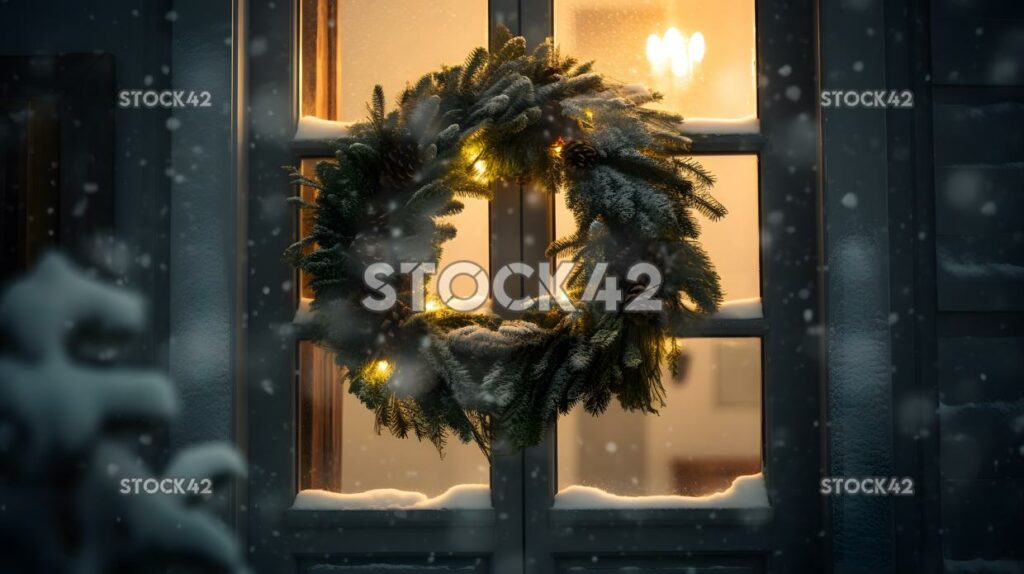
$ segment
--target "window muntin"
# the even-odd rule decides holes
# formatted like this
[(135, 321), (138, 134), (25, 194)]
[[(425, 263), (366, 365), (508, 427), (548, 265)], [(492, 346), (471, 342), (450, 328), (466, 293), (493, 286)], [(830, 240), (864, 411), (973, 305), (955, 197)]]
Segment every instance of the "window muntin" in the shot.
[(564, 52), (585, 60), (596, 60), (599, 69), (613, 79), (627, 83), (640, 83), (663, 94), (662, 108), (682, 114), (686, 117), (736, 120), (757, 116), (755, 17), (755, 0), (718, 0), (713, 5), (701, 0), (554, 0), (554, 39)]

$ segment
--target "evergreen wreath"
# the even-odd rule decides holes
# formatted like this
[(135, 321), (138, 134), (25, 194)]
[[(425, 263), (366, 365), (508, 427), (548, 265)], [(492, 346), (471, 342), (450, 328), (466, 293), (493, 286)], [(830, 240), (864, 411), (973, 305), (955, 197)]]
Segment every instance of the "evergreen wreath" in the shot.
[[(682, 117), (643, 107), (661, 97), (641, 87), (620, 84), (592, 71), (592, 64), (562, 56), (548, 41), (527, 54), (525, 40), (502, 30), (490, 52), (479, 47), (461, 64), (428, 74), (402, 92), (395, 109), (387, 112), (383, 90), (375, 87), (368, 117), (335, 142), (335, 162), (319, 162), (313, 179), (294, 174), (299, 184), (319, 190), (315, 203), (298, 203), (314, 212), (314, 230), (287, 250), (290, 262), (309, 275), (314, 298), (306, 336), (335, 353), (355, 396), (375, 413), (377, 431), (429, 440), (441, 451), (452, 434), (463, 442), (474, 441), (488, 458), (495, 451), (514, 451), (540, 443), (548, 426), (579, 403), (590, 414), (601, 414), (615, 397), (624, 409), (653, 413), (665, 403), (660, 369), (664, 359), (674, 366), (679, 351), (669, 327), (715, 311), (722, 300), (718, 276), (699, 242), (694, 209), (714, 220), (724, 216), (727, 210), (709, 194), (714, 178), (686, 155), (692, 142), (680, 133)], [(400, 304), (388, 313), (370, 312), (358, 302), (371, 292), (362, 281), (365, 269), (374, 262), (438, 261), (444, 242), (456, 235), (454, 227), (437, 219), (462, 211), (461, 197), (492, 198), (491, 181), (502, 179), (540, 184), (552, 193), (564, 193), (579, 231), (551, 243), (546, 255), (571, 257), (576, 266), (565, 285), (576, 310), (527, 311), (514, 320), (481, 313), (461, 313), (446, 309), (414, 313), (409, 307), (411, 282), (395, 284)], [(653, 262), (662, 272), (661, 312), (606, 312), (602, 304), (578, 301), (597, 262), (606, 262), (608, 275), (620, 277), (637, 261)], [(649, 288), (642, 282), (626, 283), (627, 301)], [(489, 180), (482, 179), (476, 167), (485, 162)]]

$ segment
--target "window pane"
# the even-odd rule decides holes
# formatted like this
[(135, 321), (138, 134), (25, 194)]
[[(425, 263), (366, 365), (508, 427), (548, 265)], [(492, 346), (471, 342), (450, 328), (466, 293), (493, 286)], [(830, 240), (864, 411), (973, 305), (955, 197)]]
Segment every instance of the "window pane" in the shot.
[[(760, 297), (760, 286), (758, 161), (756, 155), (728, 155), (702, 156), (695, 158), (716, 177), (717, 182), (711, 193), (729, 209), (728, 216), (718, 221), (711, 221), (700, 214), (695, 214), (701, 225), (700, 242), (709, 254), (720, 276), (725, 300), (730, 301)], [(564, 200), (564, 194), (558, 193), (556, 197), (555, 224), (556, 237), (562, 237), (575, 232), (575, 222)]]
[[(466, 208), (459, 214), (437, 219), (438, 221), (453, 224), (457, 230), (457, 235), (443, 245), (442, 255), (437, 268), (439, 272), (446, 265), (462, 260), (472, 261), (488, 272), (489, 268), (489, 247), (488, 238), (489, 220), (488, 216), (489, 202), (483, 199), (473, 198), (459, 198)], [(458, 298), (468, 298), (473, 294), (476, 284), (472, 278), (461, 274), (452, 281), (452, 292)], [(314, 179), (316, 164), (322, 161), (334, 161), (330, 158), (309, 158), (301, 160), (300, 169), (303, 176)], [(311, 231), (314, 221), (312, 212), (308, 210), (301, 210), (299, 218), (300, 237), (308, 235)], [(300, 271), (299, 280), (301, 287), (301, 296), (305, 299), (310, 299), (314, 296), (309, 286), (309, 278)], [(301, 197), (305, 202), (315, 203), (317, 190), (303, 185), (300, 190)], [(428, 284), (428, 295), (436, 294), (437, 273)]]
[(694, 118), (736, 119), (757, 116), (756, 94), (754, 0), (719, 0), (713, 3), (697, 0), (554, 0), (555, 41), (566, 53), (584, 60), (595, 60), (598, 70), (619, 81), (643, 84), (665, 96), (661, 107)]
[(300, 344), (299, 434), (300, 489), (317, 489), (348, 493), (356, 493), (385, 488), (421, 493), (431, 497), (441, 494), (453, 486), (461, 484), (489, 484), (489, 470), (488, 461), (474, 444), (462, 444), (455, 438), (450, 438), (443, 461), (433, 445), (413, 438), (399, 439), (386, 432), (379, 436), (374, 430), (373, 414), (354, 396), (349, 394), (332, 354), (307, 341)]
[(487, 45), (488, 23), (488, 3), (478, 0), (432, 0), (428, 2), (412, 2), (407, 0), (303, 0), (301, 54), (302, 114), (331, 120), (354, 121), (363, 119), (366, 114), (365, 104), (370, 98), (374, 85), (381, 84), (389, 101), (393, 101), (408, 82), (415, 82), (420, 76), (445, 64), (460, 64), (474, 47)]
[(761, 469), (761, 346), (758, 338), (678, 339), (684, 353), (680, 361), (680, 378), (673, 379), (667, 368), (663, 374), (667, 404), (657, 416), (626, 412), (615, 403), (600, 417), (593, 417), (578, 408), (559, 420), (557, 430), (558, 490), (574, 485), (596, 487), (613, 494), (630, 496), (667, 495), (701, 496), (726, 490), (736, 477), (759, 473)]
[[(433, 445), (413, 438), (399, 439), (388, 434), (378, 435), (373, 430), (373, 414), (353, 396), (348, 394), (332, 354), (311, 343), (303, 342), (300, 346), (300, 442), (300, 489), (317, 489), (353, 493), (382, 488), (419, 492), (433, 497), (458, 484), (485, 484), (489, 482), (489, 465), (475, 445), (463, 445), (452, 437), (442, 461)], [(455, 225), (459, 235), (445, 244), (441, 264), (468, 259), (488, 269), (488, 205), (485, 200), (465, 199), (466, 209), (460, 214), (442, 219)], [(304, 209), (299, 216), (300, 233), (305, 236), (313, 228), (313, 212)], [(316, 164), (330, 158), (306, 158), (300, 164), (302, 175), (314, 178)], [(462, 297), (472, 291), (472, 280), (468, 288), (458, 278), (453, 285), (454, 295)], [(307, 277), (300, 273), (301, 297), (307, 300), (313, 296)], [(303, 187), (300, 192), (304, 201), (313, 202), (316, 198), (316, 189)]]

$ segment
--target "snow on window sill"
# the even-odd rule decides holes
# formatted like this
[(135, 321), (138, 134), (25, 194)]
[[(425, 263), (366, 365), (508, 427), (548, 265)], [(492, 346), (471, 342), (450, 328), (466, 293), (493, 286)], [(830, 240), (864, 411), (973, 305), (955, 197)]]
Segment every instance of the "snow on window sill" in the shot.
[(296, 141), (319, 141), (337, 139), (348, 135), (353, 123), (348, 122), (325, 120), (312, 116), (302, 116), (299, 121), (295, 135), (293, 139)]
[(292, 321), (293, 325), (301, 327), (312, 325), (314, 316), (311, 309), (312, 299), (303, 297), (299, 300), (299, 304)]
[(624, 496), (612, 494), (598, 488), (576, 485), (565, 488), (555, 496), (553, 508), (557, 510), (588, 510), (597, 509), (608, 510), (673, 509), (761, 509), (770, 508), (762, 473), (753, 475), (737, 477), (729, 488), (721, 492), (699, 497), (671, 495), (641, 496)]
[(683, 132), (689, 134), (727, 135), (742, 134), (760, 134), (760, 123), (758, 117), (752, 115), (746, 117), (726, 119), (712, 118), (684, 118), (682, 125)]
[(713, 315), (713, 319), (759, 319), (763, 318), (762, 306), (760, 298), (747, 298), (727, 301), (722, 304), (717, 312)]
[(434, 497), (429, 497), (423, 493), (390, 489), (379, 489), (358, 493), (340, 493), (322, 490), (303, 490), (298, 493), (292, 506), (292, 510), (311, 511), (338, 510), (468, 510), (491, 509), (491, 494), (489, 484), (464, 484), (453, 486), (443, 493)]

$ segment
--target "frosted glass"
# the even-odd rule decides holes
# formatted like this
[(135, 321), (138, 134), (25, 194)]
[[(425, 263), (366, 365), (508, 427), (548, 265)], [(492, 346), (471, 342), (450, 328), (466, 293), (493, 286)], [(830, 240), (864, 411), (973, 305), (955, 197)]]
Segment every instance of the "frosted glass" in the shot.
[[(405, 490), (435, 496), (458, 484), (485, 484), (489, 482), (489, 465), (475, 445), (464, 445), (451, 438), (443, 461), (432, 444), (413, 439), (398, 439), (387, 433), (378, 436), (373, 429), (373, 415), (354, 396), (349, 395), (331, 354), (308, 342), (302, 342), (299, 349), (300, 367), (300, 489), (312, 488), (350, 493), (382, 488)], [(488, 202), (480, 199), (465, 199), (466, 208), (462, 213), (442, 219), (457, 226), (458, 236), (444, 244), (442, 265), (459, 260), (471, 260), (488, 269)], [(467, 296), (474, 284), (469, 278), (459, 277), (452, 283), (455, 296)], [(313, 222), (312, 211), (301, 211), (299, 218), (300, 234), (305, 235), (311, 231)], [(301, 161), (301, 172), (307, 177), (315, 177), (315, 165), (327, 158), (308, 158)], [(302, 297), (313, 297), (305, 274), (299, 273)], [(316, 200), (316, 189), (302, 187), (301, 194), (304, 200), (312, 202)]]
[(756, 78), (755, 0), (719, 0), (712, 2), (697, 0), (554, 0), (554, 35), (556, 43), (567, 53), (584, 60), (595, 60), (597, 70), (625, 83), (641, 83), (663, 94), (665, 98), (662, 107), (688, 117), (734, 119), (757, 116)]
[(373, 413), (350, 394), (331, 353), (303, 341), (300, 345), (300, 426), (299, 431), (300, 489), (312, 488), (347, 493), (356, 493), (385, 488), (421, 493), (432, 497), (443, 493), (451, 487), (460, 484), (489, 484), (490, 467), (486, 459), (474, 444), (463, 444), (451, 436), (442, 460), (432, 443), (419, 441), (414, 438), (398, 439), (386, 431), (379, 435), (374, 431)]
[(452, 65), (462, 63), (472, 48), (488, 45), (488, 3), (480, 0), (433, 0), (429, 2), (402, 0), (304, 0), (302, 15), (302, 115), (311, 115), (330, 120), (355, 121), (364, 119), (374, 85), (382, 84), (388, 101), (393, 103), (406, 84), (415, 82), (423, 74), (440, 68), (442, 64)]
[[(729, 212), (722, 220), (711, 221), (697, 212), (696, 216), (701, 226), (700, 242), (709, 254), (720, 276), (725, 300), (747, 299), (760, 297), (760, 252), (758, 170), (758, 161), (756, 155), (723, 155), (694, 157), (716, 177), (717, 182), (711, 193), (728, 208)], [(564, 194), (558, 193), (555, 200), (555, 229), (557, 238), (575, 233), (575, 222), (564, 200)]]
[(683, 351), (681, 378), (674, 380), (666, 367), (663, 376), (667, 404), (657, 416), (626, 412), (614, 402), (602, 416), (594, 417), (578, 408), (559, 420), (557, 429), (558, 490), (574, 485), (597, 487), (613, 494), (634, 496), (671, 495), (701, 496), (726, 490), (736, 476), (752, 475), (761, 471), (761, 347), (759, 338), (678, 339)]

